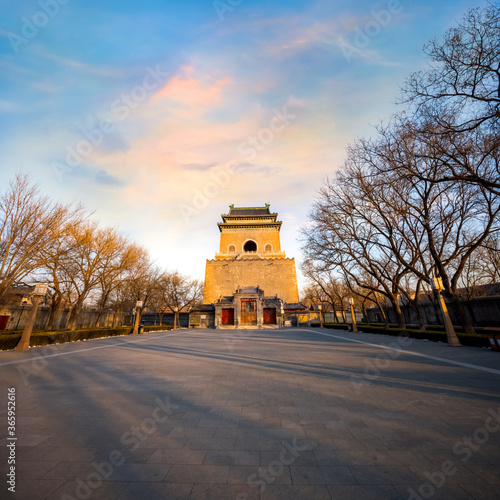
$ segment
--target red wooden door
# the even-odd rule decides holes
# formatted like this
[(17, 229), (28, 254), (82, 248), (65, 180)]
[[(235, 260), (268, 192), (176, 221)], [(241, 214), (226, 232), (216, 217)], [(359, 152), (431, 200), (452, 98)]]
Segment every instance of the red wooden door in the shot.
[(225, 325), (234, 325), (234, 309), (222, 309), (222, 324)]
[(0, 316), (0, 330), (5, 330), (7, 326), (7, 324), (9, 320), (10, 316), (5, 315), (1, 315), (3, 316)]
[(263, 311), (263, 316), (264, 324), (276, 324), (276, 309), (274, 308), (264, 308)]

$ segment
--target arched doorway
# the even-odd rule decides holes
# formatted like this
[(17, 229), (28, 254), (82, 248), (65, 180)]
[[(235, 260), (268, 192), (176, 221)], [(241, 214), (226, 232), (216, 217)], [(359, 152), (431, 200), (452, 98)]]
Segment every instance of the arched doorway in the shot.
[(256, 242), (252, 240), (248, 240), (244, 245), (244, 248), (243, 248), (245, 252), (256, 252), (257, 250), (257, 246)]

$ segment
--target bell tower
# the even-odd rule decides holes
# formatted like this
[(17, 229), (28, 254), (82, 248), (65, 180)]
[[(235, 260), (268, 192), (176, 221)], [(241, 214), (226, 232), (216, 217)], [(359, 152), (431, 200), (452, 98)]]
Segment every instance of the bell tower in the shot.
[(258, 287), (267, 296), (281, 298), (284, 302), (295, 303), (299, 301), (295, 264), (294, 259), (289, 259), (281, 249), (280, 234), (282, 222), (278, 220), (278, 214), (271, 212), (269, 203), (261, 207), (237, 207), (230, 205), (228, 214), (221, 214), (222, 223), (218, 223), (220, 234), (220, 247), (213, 260), (207, 260), (203, 304), (214, 303), (224, 296), (232, 296), (239, 287)]
[(237, 208), (232, 205), (230, 207), (229, 213), (221, 215), (223, 222), (218, 224), (220, 235), (220, 247), (219, 254), (216, 255), (216, 259), (223, 259), (229, 256), (249, 254), (259, 255), (265, 258), (269, 258), (272, 256), (285, 256), (281, 253), (280, 236), (280, 231), (282, 222), (277, 221), (278, 214), (270, 212), (269, 206), (271, 205), (267, 204), (263, 207), (251, 208)]

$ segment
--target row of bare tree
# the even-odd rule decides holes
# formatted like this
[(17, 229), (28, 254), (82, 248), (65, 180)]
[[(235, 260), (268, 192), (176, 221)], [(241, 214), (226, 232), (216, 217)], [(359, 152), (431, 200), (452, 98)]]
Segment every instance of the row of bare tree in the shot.
[(306, 257), (305, 273), (315, 287), (325, 292), (346, 287), (363, 301), (370, 300), (380, 305), (381, 298), (390, 301), (397, 317), (399, 327), (405, 327), (399, 296), (414, 305), (423, 324), (418, 305), (419, 293), (434, 276), (442, 279), (445, 295), (454, 308), (456, 315), (467, 331), (473, 331), (457, 289), (500, 280), (500, 58), (500, 10), (497, 4), (468, 11), (457, 27), (448, 31), (442, 40), (433, 40), (424, 49), (431, 60), (430, 69), (410, 76), (404, 84), (401, 102), (408, 108), (378, 127), (374, 138), (358, 140), (348, 148), (346, 161), (333, 178), (327, 180), (312, 208), (310, 222), (303, 230), (304, 249)]
[(12, 288), (22, 284), (37, 282), (49, 283), (51, 291), (51, 311), (48, 323), (50, 329), (58, 328), (62, 309), (71, 309), (67, 326), (71, 331), (76, 328), (79, 313), (85, 305), (91, 305), (98, 310), (95, 326), (99, 326), (105, 313), (114, 310), (115, 326), (127, 311), (133, 308), (138, 300), (143, 301), (143, 309), (154, 309), (162, 316), (169, 308), (179, 310), (201, 299), (202, 283), (176, 272), (167, 272), (155, 265), (146, 249), (131, 241), (114, 227), (102, 227), (90, 218), (90, 214), (81, 206), (66, 205), (54, 202), (49, 197), (41, 195), (37, 186), (32, 184), (28, 175), (18, 174), (10, 183), (0, 200), (0, 303)]

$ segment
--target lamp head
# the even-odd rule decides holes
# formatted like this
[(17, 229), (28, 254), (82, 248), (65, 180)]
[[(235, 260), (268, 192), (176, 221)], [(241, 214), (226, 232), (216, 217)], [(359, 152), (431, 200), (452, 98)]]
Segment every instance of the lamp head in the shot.
[(34, 295), (41, 296), (45, 295), (47, 293), (48, 285), (49, 284), (36, 284), (33, 293)]

